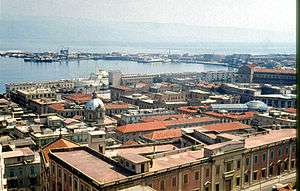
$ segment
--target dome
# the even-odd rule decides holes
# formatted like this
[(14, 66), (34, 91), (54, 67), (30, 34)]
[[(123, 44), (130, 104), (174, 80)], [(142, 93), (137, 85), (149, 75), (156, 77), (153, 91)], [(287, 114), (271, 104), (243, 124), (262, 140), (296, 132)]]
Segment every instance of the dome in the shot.
[(93, 99), (85, 103), (85, 109), (90, 110), (96, 110), (96, 108), (100, 108), (105, 109), (104, 104), (101, 99), (97, 98), (93, 98)]
[(264, 102), (260, 101), (250, 101), (245, 104), (247, 105), (249, 110), (254, 111), (267, 111), (268, 107)]

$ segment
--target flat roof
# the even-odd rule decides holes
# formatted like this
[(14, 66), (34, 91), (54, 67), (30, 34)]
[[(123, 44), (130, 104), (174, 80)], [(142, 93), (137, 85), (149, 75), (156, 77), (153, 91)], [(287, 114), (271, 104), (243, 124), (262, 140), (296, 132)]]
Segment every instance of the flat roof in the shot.
[(69, 164), (73, 168), (81, 172), (87, 176), (88, 176), (100, 183), (103, 183), (125, 178), (130, 175), (122, 171), (122, 169), (99, 158), (95, 156), (84, 150), (69, 150), (71, 151), (57, 152), (51, 153), (55, 156)]
[(152, 145), (133, 147), (120, 147), (107, 149), (105, 152), (105, 155), (109, 157), (112, 157), (123, 154), (123, 153), (127, 153), (144, 154), (153, 153), (154, 151), (157, 152), (161, 152), (175, 150), (179, 149), (175, 146), (171, 144), (165, 144), (161, 145)]
[(26, 148), (19, 148), (13, 151), (5, 152), (3, 152), (3, 158), (11, 158), (25, 156), (34, 156), (34, 152), (28, 147), (24, 147)]
[(199, 159), (204, 157), (204, 150), (202, 147), (202, 149), (194, 151), (187, 151), (179, 153), (167, 155), (159, 158), (156, 158), (152, 160), (153, 164), (151, 168), (150, 167), (150, 172), (156, 171), (168, 168), (177, 166), (195, 161), (196, 161)]
[(269, 133), (256, 135), (255, 136), (251, 136), (245, 139), (245, 147), (248, 148), (252, 148), (260, 146), (277, 142), (290, 139), (292, 138), (296, 138), (296, 129), (292, 128), (290, 129), (271, 130), (270, 129)]
[(141, 155), (133, 153), (122, 153), (118, 155), (120, 156), (120, 157), (132, 162), (136, 164), (142, 163), (150, 161), (151, 160)]

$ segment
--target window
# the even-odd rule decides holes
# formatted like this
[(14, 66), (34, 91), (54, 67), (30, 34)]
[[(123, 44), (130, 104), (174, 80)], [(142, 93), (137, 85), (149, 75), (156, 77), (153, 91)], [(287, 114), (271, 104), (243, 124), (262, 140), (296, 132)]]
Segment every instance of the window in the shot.
[(294, 168), (295, 166), (295, 161), (291, 161), (291, 168)]
[(278, 148), (278, 157), (281, 157), (281, 148)]
[(232, 162), (228, 162), (226, 165), (226, 172), (228, 172), (232, 170)]
[(286, 145), (285, 154), (288, 155), (289, 151), (289, 145)]
[(206, 177), (209, 177), (209, 169), (207, 167), (206, 172)]
[(262, 158), (263, 162), (267, 161), (266, 160), (266, 153), (263, 153)]
[(273, 175), (273, 166), (269, 167), (269, 174), (270, 176)]
[(216, 168), (216, 175), (219, 175), (220, 171), (220, 165), (217, 165)]
[(34, 167), (32, 166), (30, 167), (31, 175), (34, 175), (35, 173)]
[(12, 170), (10, 170), (9, 175), (10, 173), (10, 177), (14, 177), (15, 175), (14, 176), (14, 171)]
[(76, 179), (75, 178), (73, 183), (74, 185), (74, 191), (77, 191), (78, 189), (78, 183)]
[(185, 174), (184, 177), (184, 184), (187, 184), (188, 182), (188, 174)]
[(215, 184), (215, 190), (218, 191), (219, 191), (219, 184), (217, 184), (219, 183)]
[(246, 161), (246, 165), (249, 165), (250, 164), (250, 160), (247, 156)]
[(196, 171), (195, 174), (195, 180), (199, 180), (199, 171)]
[(62, 169), (58, 168), (58, 177), (61, 178), (61, 170)]
[(236, 177), (236, 186), (239, 186), (240, 184), (240, 177)]
[(240, 169), (241, 163), (241, 161), (239, 159), (237, 162), (237, 169)]
[(261, 174), (262, 178), (266, 177), (266, 170), (264, 169), (262, 169)]
[(248, 174), (245, 174), (244, 177), (244, 181), (247, 183), (249, 181), (249, 177)]
[(172, 180), (172, 187), (176, 187), (176, 177), (173, 177)]
[(256, 164), (258, 161), (258, 156), (256, 154), (254, 157), (254, 163)]
[(165, 185), (164, 180), (161, 180), (160, 183), (160, 190), (163, 191), (165, 190)]
[(270, 160), (273, 160), (274, 158), (274, 152), (275, 151), (271, 150), (270, 155)]
[(253, 180), (257, 180), (257, 172), (254, 172), (253, 175)]
[(19, 175), (23, 176), (21, 175), (23, 175), (23, 171), (22, 168), (19, 168)]

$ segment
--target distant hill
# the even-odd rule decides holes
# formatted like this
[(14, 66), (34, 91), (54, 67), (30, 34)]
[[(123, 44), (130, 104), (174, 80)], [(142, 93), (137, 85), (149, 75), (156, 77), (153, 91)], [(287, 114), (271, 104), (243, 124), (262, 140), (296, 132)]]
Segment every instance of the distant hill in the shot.
[(173, 43), (182, 42), (295, 42), (295, 32), (284, 33), (280, 32), (252, 29), (225, 27), (211, 27), (193, 26), (181, 24), (146, 23), (132, 23), (104, 22), (100, 23), (92, 20), (61, 18), (42, 18), (26, 17), (21, 20), (12, 18), (4, 19), (3, 17), (0, 21), (0, 39), (12, 39), (17, 40), (19, 39), (34, 40), (77, 41), (103, 41), (126, 42), (169, 42)]

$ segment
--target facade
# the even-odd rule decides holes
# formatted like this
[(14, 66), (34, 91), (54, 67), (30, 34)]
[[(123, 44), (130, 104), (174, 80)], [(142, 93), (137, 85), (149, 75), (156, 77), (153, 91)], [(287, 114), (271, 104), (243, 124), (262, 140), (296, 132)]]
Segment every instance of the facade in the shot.
[[(295, 173), (295, 156), (296, 152), (295, 147), (296, 129), (283, 129), (266, 132), (252, 136), (239, 141), (228, 141), (221, 143), (211, 145), (188, 148), (151, 155), (146, 155), (142, 156), (137, 154), (117, 155), (115, 159), (109, 158), (86, 147), (81, 147), (69, 149), (61, 149), (51, 150), (49, 155), (51, 168), (50, 173), (52, 190), (60, 190), (62, 187), (65, 190), (75, 189), (92, 190), (118, 190), (141, 184), (148, 186), (160, 191), (187, 190), (214, 191), (223, 191), (240, 190), (281, 175), (290, 174)], [(101, 167), (101, 174), (94, 170)], [(81, 157), (81, 161), (76, 160), (74, 156)]]
[(72, 80), (60, 80), (56, 81), (50, 81), (38, 82), (34, 82), (16, 83), (6, 84), (6, 92), (9, 93), (13, 91), (22, 90), (33, 89), (31, 88), (40, 89), (45, 89), (49, 88), (58, 90), (63, 89), (68, 90), (72, 90), (74, 87), (74, 81)]
[(252, 64), (253, 65), (243, 65), (243, 66), (239, 68), (238, 75), (239, 79), (238, 81), (242, 83), (254, 83), (267, 84), (288, 85), (295, 84), (296, 82), (296, 71), (291, 69), (286, 69), (266, 68), (259, 68)]
[(23, 148), (19, 148), (15, 150), (2, 153), (5, 167), (5, 172), (4, 176), (7, 180), (7, 186), (8, 190), (21, 189), (25, 191), (38, 190), (40, 189), (40, 158), (38, 154), (33, 152), (30, 148), (27, 147)]

